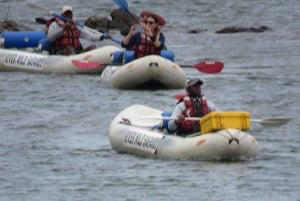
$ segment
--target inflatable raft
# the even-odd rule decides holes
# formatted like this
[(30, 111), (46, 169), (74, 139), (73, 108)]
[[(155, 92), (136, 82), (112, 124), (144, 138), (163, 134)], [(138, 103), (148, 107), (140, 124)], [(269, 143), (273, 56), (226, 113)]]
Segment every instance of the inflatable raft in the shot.
[[(124, 53), (124, 58), (123, 62), (126, 64), (116, 65), (112, 64), (105, 68), (101, 75), (101, 81), (111, 84), (114, 88), (123, 89), (170, 89), (183, 88), (185, 85), (186, 79), (186, 74), (179, 65), (173, 62), (173, 56), (167, 55), (171, 51), (162, 51), (161, 55), (151, 55), (136, 59), (132, 60), (133, 52), (128, 51)], [(116, 62), (113, 57), (112, 62)]]
[(256, 139), (245, 131), (250, 128), (249, 113), (245, 112), (221, 112), (203, 117), (204, 121), (200, 121), (202, 133), (196, 133), (183, 137), (172, 134), (168, 134), (164, 128), (165, 121), (163, 116), (164, 112), (157, 109), (142, 105), (132, 105), (119, 113), (112, 121), (109, 130), (109, 139), (112, 146), (118, 153), (125, 153), (152, 158), (169, 159), (184, 159), (207, 160), (244, 160), (256, 158), (259, 153), (259, 148)]
[(16, 71), (36, 73), (63, 73), (67, 74), (80, 73), (86, 74), (91, 73), (95, 73), (99, 74), (103, 71), (104, 67), (102, 66), (90, 68), (77, 65), (76, 61), (93, 61), (110, 63), (112, 53), (120, 49), (114, 46), (106, 46), (86, 52), (79, 54), (67, 56), (57, 55), (48, 55), (49, 41), (47, 41), (43, 32), (35, 31), (23, 31), (21, 32), (2, 32), (0, 38), (0, 71)]

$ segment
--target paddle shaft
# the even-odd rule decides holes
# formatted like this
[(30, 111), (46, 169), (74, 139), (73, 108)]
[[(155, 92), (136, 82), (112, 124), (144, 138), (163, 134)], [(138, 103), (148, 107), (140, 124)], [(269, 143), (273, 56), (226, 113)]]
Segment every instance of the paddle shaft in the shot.
[[(251, 122), (255, 123), (259, 123), (266, 126), (278, 126), (286, 124), (292, 119), (290, 118), (267, 118), (263, 119), (250, 119)], [(178, 118), (176, 117), (171, 117), (147, 116), (141, 116), (137, 118), (144, 119), (158, 119), (165, 120), (175, 120)], [(199, 120), (202, 118), (198, 117), (186, 117), (185, 120), (201, 121)]]
[[(220, 72), (223, 68), (223, 63), (221, 62), (216, 62), (214, 66), (211, 62), (209, 63), (208, 64), (205, 60), (194, 65), (189, 65), (189, 67), (195, 68), (196, 69), (200, 72), (202, 73), (215, 74)], [(120, 63), (105, 63), (94, 61), (87, 61), (83, 60), (73, 59), (72, 62), (75, 65), (80, 68), (89, 68), (89, 69), (93, 68), (97, 68), (100, 66), (105, 66), (109, 65), (116, 66), (122, 66), (126, 64)], [(185, 65), (186, 68), (188, 65)]]
[[(42, 10), (47, 13), (64, 21), (68, 21), (69, 20), (65, 17), (61, 15), (57, 14), (52, 11), (51, 11), (46, 8), (34, 3), (28, 3), (26, 4), (33, 8), (38, 8), (36, 9)], [(84, 25), (79, 22), (75, 21), (75, 25), (79, 27), (95, 34), (104, 34), (94, 29), (88, 27)], [(121, 41), (111, 38), (112, 41), (118, 44), (121, 44)]]

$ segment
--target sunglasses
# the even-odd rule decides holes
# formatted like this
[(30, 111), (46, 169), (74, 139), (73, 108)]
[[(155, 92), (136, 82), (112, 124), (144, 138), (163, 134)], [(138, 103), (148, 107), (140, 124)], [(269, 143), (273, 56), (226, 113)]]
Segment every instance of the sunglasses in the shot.
[(66, 15), (73, 15), (73, 12), (71, 11), (66, 11), (66, 12), (62, 14)]
[(145, 21), (145, 24), (150, 24), (151, 25), (155, 23), (154, 21)]

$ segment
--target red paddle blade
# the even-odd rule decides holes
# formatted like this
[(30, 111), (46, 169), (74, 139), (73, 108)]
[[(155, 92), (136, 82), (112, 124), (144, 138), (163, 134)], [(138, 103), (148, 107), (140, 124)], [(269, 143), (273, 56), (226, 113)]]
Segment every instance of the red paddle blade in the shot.
[(207, 61), (202, 61), (192, 66), (195, 68), (199, 71), (203, 73), (211, 74), (215, 74), (221, 72), (224, 66), (223, 62), (210, 60), (205, 60)]
[(95, 61), (89, 61), (81, 60), (73, 59), (72, 62), (73, 65), (81, 69), (94, 69), (98, 68), (103, 65), (103, 63)]

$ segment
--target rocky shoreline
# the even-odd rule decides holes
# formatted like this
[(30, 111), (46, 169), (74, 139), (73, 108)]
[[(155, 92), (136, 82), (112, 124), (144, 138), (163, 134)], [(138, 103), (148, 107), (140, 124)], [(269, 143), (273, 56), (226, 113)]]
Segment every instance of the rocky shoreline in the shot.
[[(126, 35), (128, 32), (131, 26), (135, 24), (135, 21), (124, 11), (120, 9), (116, 9), (111, 12), (111, 19), (107, 18), (108, 17), (91, 16), (85, 21), (84, 25), (91, 28), (98, 30), (101, 32), (109, 32), (110, 29), (114, 29), (119, 30), (122, 35)], [(215, 33), (220, 34), (225, 34), (236, 33), (247, 32), (258, 33), (268, 31), (273, 31), (270, 27), (263, 25), (258, 26), (231, 26), (225, 27), (221, 29), (215, 31)], [(0, 32), (7, 31), (24, 31), (35, 30), (32, 28), (27, 26), (11, 20), (6, 20), (4, 21), (0, 21)], [(208, 31), (207, 29), (198, 28), (196, 29), (192, 29), (187, 31), (187, 33), (195, 34), (203, 32)], [(36, 18), (37, 23), (43, 23), (42, 18)]]

